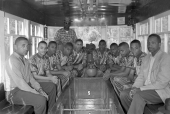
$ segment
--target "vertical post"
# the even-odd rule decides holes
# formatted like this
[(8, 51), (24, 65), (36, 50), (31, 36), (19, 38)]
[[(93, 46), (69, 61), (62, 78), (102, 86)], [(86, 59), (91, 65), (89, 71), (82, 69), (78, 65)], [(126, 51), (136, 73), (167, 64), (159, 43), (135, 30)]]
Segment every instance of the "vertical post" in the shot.
[(164, 34), (164, 45), (165, 43), (164, 47), (164, 51), (167, 52), (168, 52), (168, 34)]
[(1, 38), (0, 47), (0, 83), (4, 81), (3, 75), (4, 77), (4, 71), (5, 57), (5, 53), (4, 49), (5, 51), (4, 46), (5, 48), (4, 43), (4, 12), (2, 11), (0, 11), (0, 26), (1, 24), (0, 31), (0, 40)]

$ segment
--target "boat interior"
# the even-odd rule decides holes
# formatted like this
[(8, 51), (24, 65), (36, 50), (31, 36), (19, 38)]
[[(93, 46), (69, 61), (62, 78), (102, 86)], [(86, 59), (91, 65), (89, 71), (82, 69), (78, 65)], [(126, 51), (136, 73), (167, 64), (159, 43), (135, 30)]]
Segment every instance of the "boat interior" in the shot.
[[(50, 42), (55, 40), (59, 30), (63, 28), (65, 18), (68, 17), (71, 21), (70, 28), (75, 31), (77, 39), (81, 39), (83, 42), (83, 47), (88, 50), (89, 54), (93, 49), (99, 48), (99, 42), (104, 39), (106, 43), (106, 48), (110, 49), (111, 43), (121, 44), (119, 43), (126, 42), (129, 46), (133, 40), (139, 40), (141, 44), (141, 51), (149, 54), (147, 40), (150, 34), (156, 34), (160, 36), (161, 42), (161, 50), (166, 53), (170, 54), (170, 0), (0, 0), (0, 114), (36, 114), (34, 110), (33, 106), (12, 104), (7, 101), (6, 96), (6, 92), (4, 88), (5, 78), (5, 63), (14, 51), (15, 40), (19, 37), (23, 37), (27, 38), (29, 43), (28, 52), (25, 58), (29, 59), (38, 52), (39, 42), (44, 41), (48, 44)], [(60, 95), (56, 98), (56, 102), (49, 114), (127, 114), (126, 110), (121, 102), (120, 95), (116, 93), (115, 88), (110, 80), (105, 80), (101, 77), (94, 77), (89, 75), (89, 77), (82, 77), (80, 76), (71, 78), (64, 84)], [(144, 114), (170, 114), (170, 112), (166, 113), (160, 112), (159, 108), (165, 105), (163, 102), (158, 104), (147, 104), (144, 109)], [(91, 62), (93, 60), (89, 59), (87, 60)], [(92, 70), (88, 72), (94, 73)], [(58, 43), (56, 48), (59, 48)]]

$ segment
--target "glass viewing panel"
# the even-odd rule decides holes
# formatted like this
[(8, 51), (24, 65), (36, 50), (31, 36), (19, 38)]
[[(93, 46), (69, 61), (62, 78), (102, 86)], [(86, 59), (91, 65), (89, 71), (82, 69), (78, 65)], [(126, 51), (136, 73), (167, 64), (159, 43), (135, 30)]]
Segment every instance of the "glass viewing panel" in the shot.
[(58, 99), (52, 110), (52, 113), (57, 114), (124, 114), (124, 113), (118, 99), (112, 86), (110, 83), (110, 81), (104, 81), (103, 78), (76, 78), (72, 80), (70, 84), (61, 95)]

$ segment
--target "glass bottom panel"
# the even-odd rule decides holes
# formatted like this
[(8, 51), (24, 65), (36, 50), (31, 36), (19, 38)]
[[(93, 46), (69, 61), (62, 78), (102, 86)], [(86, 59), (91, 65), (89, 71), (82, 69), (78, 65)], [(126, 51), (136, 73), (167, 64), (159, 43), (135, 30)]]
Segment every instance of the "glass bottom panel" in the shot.
[(102, 80), (104, 79), (102, 78), (74, 78), (70, 83), (70, 85), (66, 88), (58, 99), (57, 102), (52, 109), (52, 113), (57, 114), (124, 114), (118, 99), (110, 82)]

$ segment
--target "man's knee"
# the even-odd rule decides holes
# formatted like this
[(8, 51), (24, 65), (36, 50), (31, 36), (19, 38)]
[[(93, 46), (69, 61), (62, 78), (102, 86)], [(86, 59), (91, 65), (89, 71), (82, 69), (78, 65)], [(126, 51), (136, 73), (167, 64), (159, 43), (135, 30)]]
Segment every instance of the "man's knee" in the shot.
[(120, 99), (124, 99), (129, 96), (129, 91), (131, 90), (127, 89), (129, 90), (125, 90), (120, 93)]
[(142, 92), (138, 92), (134, 94), (133, 99), (134, 100), (138, 100), (142, 98), (141, 94), (142, 96)]
[(40, 95), (36, 98), (36, 102), (35, 100), (36, 103), (34, 107), (37, 108), (42, 107), (46, 107), (47, 100), (46, 99), (46, 98)]
[(51, 83), (48, 83), (49, 88), (48, 89), (49, 92), (56, 91), (56, 85), (54, 83), (50, 82)]

